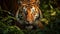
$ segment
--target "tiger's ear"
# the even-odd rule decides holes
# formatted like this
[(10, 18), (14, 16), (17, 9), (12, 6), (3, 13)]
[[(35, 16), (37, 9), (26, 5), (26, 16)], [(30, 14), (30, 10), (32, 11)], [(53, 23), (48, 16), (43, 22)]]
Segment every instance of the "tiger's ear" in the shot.
[(40, 0), (36, 0), (36, 4), (40, 4)]

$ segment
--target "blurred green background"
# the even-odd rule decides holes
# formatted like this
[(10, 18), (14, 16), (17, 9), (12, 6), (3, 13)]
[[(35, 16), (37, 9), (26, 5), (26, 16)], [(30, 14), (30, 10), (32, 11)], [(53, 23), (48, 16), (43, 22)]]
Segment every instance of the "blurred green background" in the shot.
[(10, 12), (5, 10), (2, 10), (0, 6), (0, 34), (60, 34), (60, 3), (59, 5), (60, 1), (60, 0), (40, 0), (40, 8), (43, 14), (43, 18), (41, 20), (44, 25), (44, 29), (42, 30), (38, 28), (34, 30), (28, 30), (24, 29), (24, 30), (21, 29), (15, 25), (11, 24), (11, 22), (12, 24), (15, 19), (16, 21), (15, 16), (14, 18), (11, 14), (10, 16)]

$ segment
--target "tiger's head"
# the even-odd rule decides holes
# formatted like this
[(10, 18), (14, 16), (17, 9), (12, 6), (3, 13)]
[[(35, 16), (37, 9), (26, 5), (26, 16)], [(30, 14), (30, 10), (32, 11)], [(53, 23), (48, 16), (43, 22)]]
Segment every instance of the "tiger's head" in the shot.
[(37, 26), (43, 29), (43, 25), (40, 20), (42, 18), (42, 14), (39, 8), (39, 0), (20, 0), (19, 8), (16, 13), (16, 15), (17, 21), (25, 27), (25, 26), (29, 26), (26, 28), (30, 28), (30, 26), (33, 26), (33, 29), (36, 25)]
[[(28, 23), (31, 24), (33, 23), (39, 18), (40, 14), (39, 7), (37, 3), (35, 3), (39, 0), (24, 0), (19, 3), (21, 3), (20, 6), (19, 10), (21, 10), (17, 13), (21, 13), (19, 15), (21, 16), (22, 14), (23, 18), (22, 19)], [(19, 20), (20, 20), (20, 19), (19, 18)]]

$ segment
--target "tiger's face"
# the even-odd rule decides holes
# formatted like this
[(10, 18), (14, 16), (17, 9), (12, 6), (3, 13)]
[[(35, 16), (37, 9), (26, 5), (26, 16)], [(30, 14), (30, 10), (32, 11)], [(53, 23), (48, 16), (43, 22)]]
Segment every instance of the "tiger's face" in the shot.
[(39, 19), (39, 13), (40, 15), (39, 9), (37, 4), (35, 4), (33, 3), (37, 1), (35, 0), (30, 0), (30, 2), (28, 4), (25, 0), (26, 3), (25, 3), (22, 1), (21, 5), (19, 10), (23, 10), (21, 12), (23, 13), (21, 15), (23, 16), (23, 20), (24, 18), (26, 22), (30, 24), (34, 23), (35, 22), (38, 17)]

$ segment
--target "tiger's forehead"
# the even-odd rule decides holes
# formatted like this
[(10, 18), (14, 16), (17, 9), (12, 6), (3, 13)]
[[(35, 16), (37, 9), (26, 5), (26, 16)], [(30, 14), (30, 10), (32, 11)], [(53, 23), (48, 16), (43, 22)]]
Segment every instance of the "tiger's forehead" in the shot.
[(35, 10), (36, 8), (34, 5), (32, 6), (23, 6), (23, 9), (30, 10)]
[(23, 7), (24, 12), (27, 12), (32, 14), (39, 13), (39, 10), (37, 6), (33, 6), (29, 7)]
[[(22, 7), (25, 11), (28, 10), (32, 11), (37, 11), (38, 10), (38, 9), (37, 5), (31, 5), (33, 6), (27, 5), (29, 6), (24, 6)], [(36, 9), (37, 9), (37, 10), (36, 10)]]

